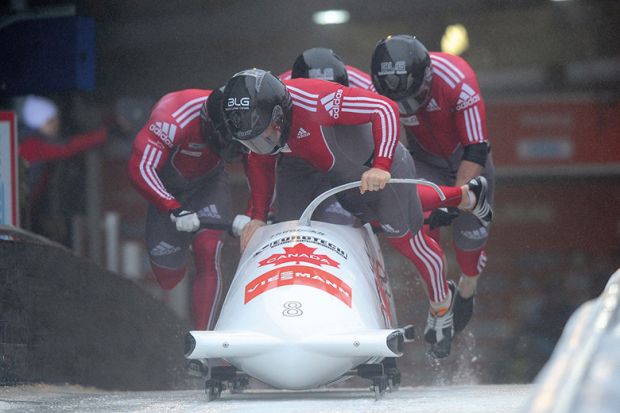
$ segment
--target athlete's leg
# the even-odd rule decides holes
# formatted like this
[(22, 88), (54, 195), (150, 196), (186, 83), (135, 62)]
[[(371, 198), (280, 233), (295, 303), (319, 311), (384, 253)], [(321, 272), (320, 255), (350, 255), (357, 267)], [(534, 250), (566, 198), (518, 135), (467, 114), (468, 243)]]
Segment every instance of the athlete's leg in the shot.
[(191, 234), (177, 231), (174, 223), (170, 221), (169, 214), (161, 212), (152, 205), (148, 207), (146, 222), (146, 243), (153, 273), (159, 285), (165, 290), (171, 290), (181, 281), (185, 274), (186, 270), (187, 258), (189, 254), (189, 246), (191, 239)]
[[(192, 287), (192, 305), (195, 328), (201, 330), (214, 328), (215, 316), (222, 292), (222, 277), (220, 269), (220, 254), (224, 232), (219, 230), (203, 229), (194, 234), (192, 246), (196, 271)], [(185, 202), (189, 207), (197, 211), (201, 223), (206, 225), (210, 223), (219, 224), (230, 224), (232, 219), (232, 205), (231, 194), (226, 171), (222, 167), (212, 173), (208, 180)]]
[[(417, 185), (408, 185), (387, 185), (382, 191), (366, 192), (363, 196), (357, 191), (350, 190), (337, 195), (342, 205), (357, 217), (366, 222), (377, 221), (391, 244), (415, 266), (426, 286), (431, 307), (445, 307), (449, 297), (443, 253), (438, 243), (421, 232), (423, 221), (422, 208), (418, 194)], [(371, 157), (373, 144), (371, 131), (339, 127), (332, 130), (324, 128), (324, 134), (327, 143), (335, 159), (334, 165), (329, 175), (333, 185), (338, 185), (356, 180), (369, 168), (363, 164)], [(412, 158), (402, 145), (398, 144), (395, 150), (391, 172), (393, 178), (414, 178), (416, 174)]]
[(220, 256), (222, 244), (223, 231), (210, 230), (200, 230), (194, 238), (192, 243), (196, 272), (192, 287), (192, 305), (195, 328), (199, 330), (209, 330), (213, 328), (215, 315), (222, 291), (222, 279), (220, 267)]
[[(431, 343), (431, 354), (436, 357), (444, 357), (449, 354), (453, 330), (452, 317), (452, 293), (446, 281), (445, 261), (442, 250), (436, 242), (422, 231), (423, 219), (422, 209), (416, 185), (387, 185), (383, 190), (361, 194), (357, 191), (348, 191), (338, 196), (343, 206), (364, 221), (378, 220), (390, 243), (415, 266), (427, 287), (431, 307), (425, 331), (425, 339)], [(372, 134), (352, 133), (351, 130), (334, 128), (336, 132), (332, 136), (324, 130), (324, 136), (335, 160), (330, 175), (333, 184), (336, 185), (356, 180), (368, 169), (367, 162), (371, 157), (373, 144)], [(415, 168), (412, 158), (402, 145), (398, 144), (395, 149), (391, 171), (392, 178), (415, 178)]]
[(448, 286), (446, 278), (446, 270), (445, 261), (442, 249), (437, 242), (420, 229), (414, 236), (410, 231), (399, 237), (387, 237), (388, 242), (395, 248), (416, 267), (426, 287), (426, 291), (428, 295), (432, 308), (444, 308), (448, 302)]
[[(436, 310), (449, 306), (449, 293), (446, 276), (446, 268), (444, 254), (440, 245), (422, 230), (423, 220), (422, 206), (419, 197), (419, 191), (420, 185), (388, 185), (384, 190), (380, 191), (381, 197), (377, 210), (377, 214), (390, 243), (402, 254), (413, 263), (426, 285), (431, 307)], [(415, 176), (415, 167), (411, 158), (402, 145), (398, 145), (395, 152), (392, 170), (392, 175), (396, 178), (403, 178)], [(399, 228), (407, 228), (405, 232), (394, 233), (386, 230), (385, 226)]]
[[(453, 221), (453, 240), (458, 264), (461, 270), (461, 279), (459, 283), (464, 288), (459, 292), (463, 298), (471, 297), (474, 293), (478, 277), (482, 271), (486, 262), (486, 257), (484, 250), (489, 234), (489, 226), (484, 226), (477, 217), (471, 214), (463, 214)], [(491, 155), (490, 154), (483, 174), (487, 182), (486, 200), (491, 207), (494, 205), (494, 189), (495, 185), (494, 172), (494, 167)]]
[[(474, 297), (479, 279), (487, 261), (487, 257), (484, 250), (489, 234), (489, 226), (482, 225), (481, 221), (472, 214), (462, 214), (453, 223), (453, 243), (457, 261), (461, 272), (459, 283), (459, 293), (455, 301), (455, 316), (454, 320), (455, 332), (459, 332), (464, 329), (473, 315), (474, 307)], [(490, 153), (483, 175), (487, 181), (486, 201), (490, 206), (494, 206), (494, 166)]]
[(185, 265), (181, 267), (177, 268), (167, 268), (159, 265), (152, 259), (150, 260), (151, 268), (156, 279), (161, 288), (165, 290), (170, 290), (174, 288), (184, 277), (187, 269)]
[(432, 187), (424, 185), (419, 185), (417, 186), (422, 208), (424, 212), (431, 211), (438, 208), (455, 207), (464, 207), (466, 203), (469, 203), (467, 187), (466, 186), (460, 187), (444, 186), (440, 185), (439, 187), (445, 196), (446, 200), (441, 200), (440, 196)]

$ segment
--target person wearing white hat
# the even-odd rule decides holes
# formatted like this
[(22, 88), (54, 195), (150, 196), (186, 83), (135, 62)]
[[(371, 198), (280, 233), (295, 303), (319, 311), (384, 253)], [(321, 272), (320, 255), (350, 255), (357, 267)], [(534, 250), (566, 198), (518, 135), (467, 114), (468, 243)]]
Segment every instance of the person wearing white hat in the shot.
[(60, 130), (60, 119), (57, 105), (49, 99), (42, 97), (33, 95), (29, 95), (25, 100), (22, 107), (21, 114), (22, 121), (25, 126), (33, 131), (38, 131), (49, 137), (58, 137)]
[(28, 168), (27, 174), (28, 190), (28, 204), (25, 209), (27, 227), (33, 231), (62, 242), (66, 242), (67, 229), (61, 221), (62, 215), (51, 214), (50, 195), (58, 192), (58, 188), (52, 191), (54, 170), (58, 161), (68, 159), (105, 142), (107, 138), (107, 128), (103, 127), (89, 133), (73, 136), (67, 139), (62, 139), (61, 132), (61, 116), (57, 105), (50, 99), (34, 95), (28, 95), (17, 112), (20, 125), (19, 138), (19, 156)]

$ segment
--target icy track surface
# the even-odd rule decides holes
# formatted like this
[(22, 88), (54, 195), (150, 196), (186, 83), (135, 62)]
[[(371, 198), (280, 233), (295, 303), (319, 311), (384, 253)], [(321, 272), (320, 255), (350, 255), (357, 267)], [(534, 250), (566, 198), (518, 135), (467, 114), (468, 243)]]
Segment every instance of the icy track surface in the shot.
[(411, 412), (420, 413), (456, 412), (461, 413), (505, 413), (518, 412), (530, 392), (531, 385), (486, 385), (402, 388), (395, 393), (387, 393), (383, 399), (375, 402), (373, 393), (364, 389), (340, 389), (297, 392), (288, 391), (250, 390), (242, 394), (224, 393), (221, 399), (207, 403), (204, 392), (198, 390), (157, 392), (107, 392), (76, 386), (59, 386), (37, 385), (0, 388), (0, 412), (77, 412), (83, 413), (98, 412), (155, 412), (232, 412), (273, 413), (277, 412), (296, 413), (358, 413), (362, 412), (391, 413)]

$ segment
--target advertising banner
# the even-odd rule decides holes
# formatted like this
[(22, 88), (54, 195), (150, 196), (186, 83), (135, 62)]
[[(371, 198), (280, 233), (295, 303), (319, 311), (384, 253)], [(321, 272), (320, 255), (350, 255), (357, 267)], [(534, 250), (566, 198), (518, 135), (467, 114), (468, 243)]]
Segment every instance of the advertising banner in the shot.
[(487, 122), (492, 144), (495, 163), (501, 173), (507, 170), (521, 171), (529, 175), (551, 173), (560, 171), (571, 172), (575, 174), (594, 172), (599, 174), (616, 173), (620, 170), (620, 102), (601, 102), (584, 99), (547, 101), (542, 99), (522, 102), (498, 102), (487, 104)]

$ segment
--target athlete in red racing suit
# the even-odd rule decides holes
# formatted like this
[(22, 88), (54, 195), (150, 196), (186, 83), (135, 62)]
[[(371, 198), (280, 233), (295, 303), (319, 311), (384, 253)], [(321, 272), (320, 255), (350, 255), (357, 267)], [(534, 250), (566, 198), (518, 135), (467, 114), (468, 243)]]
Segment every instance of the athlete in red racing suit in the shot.
[[(277, 195), (274, 201), (277, 221), (285, 221), (298, 219), (305, 208), (315, 197), (331, 188), (327, 174), (313, 168), (309, 163), (298, 157), (283, 153), (278, 163), (277, 172)], [(370, 90), (374, 89), (370, 76), (353, 66), (345, 65), (341, 58), (330, 49), (324, 48), (311, 48), (301, 53), (295, 60), (291, 69), (279, 75), (280, 79), (284, 81), (293, 78), (305, 78), (320, 79), (338, 83), (347, 86)], [(313, 216), (314, 220), (346, 225), (351, 225), (355, 223), (354, 217), (342, 207), (335, 197), (331, 197), (318, 206)], [(300, 129), (298, 139), (304, 139), (308, 132)]]
[(150, 202), (146, 222), (146, 242), (153, 272), (162, 289), (169, 290), (176, 286), (184, 276), (191, 242), (196, 271), (192, 287), (192, 305), (195, 329), (212, 329), (215, 309), (222, 292), (222, 282), (220, 270), (220, 258), (223, 230), (199, 229), (200, 223), (229, 224), (231, 220), (232, 203), (227, 174), (211, 138), (215, 132), (215, 128), (209, 128), (210, 120), (207, 109), (208, 99), (212, 95), (210, 90), (188, 89), (167, 94), (157, 102), (146, 125), (138, 133), (134, 142), (128, 168), (130, 178), (135, 187)]
[[(277, 170), (277, 188), (276, 207), (278, 220), (283, 221), (297, 219), (309, 203), (318, 195), (331, 188), (327, 174), (315, 169), (307, 162), (301, 158), (283, 152)], [(295, 59), (292, 69), (277, 76), (283, 81), (298, 78), (306, 78), (326, 80), (343, 85), (370, 91), (375, 91), (370, 75), (350, 65), (345, 65), (341, 58), (330, 49), (324, 48), (313, 48), (305, 51)], [(334, 199), (329, 199), (319, 206), (312, 217), (316, 220), (341, 224), (353, 224), (354, 221), (349, 213)], [(423, 210), (426, 214), (438, 207), (439, 199), (435, 191), (427, 186), (420, 186), (418, 190)], [(297, 138), (302, 139), (306, 137), (307, 131), (300, 129)], [(442, 187), (442, 191), (455, 192), (450, 188)], [(467, 189), (463, 184), (462, 193)]]
[[(374, 51), (371, 65), (373, 81), (378, 92), (398, 102), (400, 120), (406, 131), (409, 150), (415, 162), (418, 176), (440, 185), (463, 185), (476, 176), (483, 175), (488, 183), (488, 196), (490, 206), (494, 204), (494, 167), (485, 122), (485, 107), (474, 71), (462, 58), (445, 53), (429, 52), (419, 40), (410, 35), (396, 35), (380, 41)], [(458, 295), (455, 301), (454, 329), (457, 333), (465, 327), (473, 312), (473, 298), (479, 276), (484, 268), (487, 259), (484, 250), (490, 230), (471, 214), (453, 214), (443, 215), (438, 211), (429, 218), (431, 222), (452, 219), (453, 241), (457, 261), (461, 270)], [(439, 240), (439, 230), (430, 232), (435, 239)]]
[[(248, 176), (250, 183), (253, 209), (249, 212), (253, 220), (245, 227), (241, 241), (243, 247), (249, 240), (255, 229), (264, 224), (274, 188), (276, 155), (279, 151), (305, 160), (315, 169), (327, 174), (333, 186), (361, 179), (360, 193), (347, 192), (337, 198), (349, 212), (366, 222), (377, 220), (391, 243), (416, 266), (426, 284), (432, 308), (445, 309), (441, 313), (442, 323), (430, 323), (435, 334), (430, 353), (437, 357), (446, 357), (449, 351), (452, 334), (452, 288), (448, 289), (442, 253), (436, 242), (421, 230), (423, 221), (422, 210), (416, 187), (411, 185), (396, 188), (385, 185), (390, 178), (411, 178), (415, 176), (413, 161), (399, 141), (398, 111), (395, 103), (372, 92), (315, 79), (291, 79), (283, 84), (271, 74), (257, 69), (239, 72), (228, 81), (223, 96), (223, 114), (233, 138), (247, 146), (251, 151), (248, 160)], [(448, 195), (456, 206), (462, 203), (461, 188), (453, 188), (454, 192)], [(295, 138), (302, 129), (307, 133), (302, 139)]]

